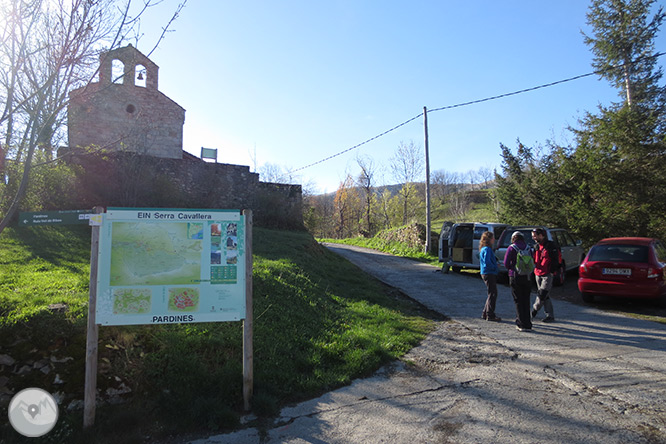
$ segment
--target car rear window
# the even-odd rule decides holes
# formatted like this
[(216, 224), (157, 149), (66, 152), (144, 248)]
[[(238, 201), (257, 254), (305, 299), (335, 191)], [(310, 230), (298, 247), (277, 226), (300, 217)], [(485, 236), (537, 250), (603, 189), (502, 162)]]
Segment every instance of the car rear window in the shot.
[(608, 244), (610, 245), (595, 245), (590, 251), (588, 260), (593, 261), (606, 261), (629, 262), (648, 262), (648, 246), (630, 245)]
[(656, 253), (658, 261), (663, 263), (666, 262), (666, 249), (661, 242), (657, 241), (654, 244), (655, 253)]

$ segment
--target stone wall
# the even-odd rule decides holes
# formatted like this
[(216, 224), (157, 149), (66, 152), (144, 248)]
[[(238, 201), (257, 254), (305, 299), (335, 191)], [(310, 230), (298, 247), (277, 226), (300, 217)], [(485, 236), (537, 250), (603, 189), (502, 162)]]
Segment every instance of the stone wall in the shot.
[(259, 174), (250, 172), (248, 166), (211, 163), (204, 162), (194, 156), (177, 159), (158, 158), (130, 152), (114, 152), (103, 154), (88, 154), (84, 150), (65, 148), (58, 154), (67, 159), (70, 165), (78, 166), (77, 199), (81, 208), (91, 208), (97, 205), (108, 207), (173, 208), (226, 209), (251, 209), (257, 226), (286, 229), (304, 229), (302, 218), (302, 186), (259, 182)]

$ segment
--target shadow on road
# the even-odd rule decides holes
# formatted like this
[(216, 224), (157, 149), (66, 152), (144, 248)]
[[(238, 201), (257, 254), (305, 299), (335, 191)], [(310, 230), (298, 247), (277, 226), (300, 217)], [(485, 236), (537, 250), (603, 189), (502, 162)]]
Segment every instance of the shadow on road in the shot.
[[(655, 317), (654, 321), (666, 324), (666, 307), (660, 306), (657, 301), (641, 299), (619, 298), (596, 296), (594, 303), (587, 303), (583, 301), (577, 286), (578, 275), (576, 271), (569, 271), (566, 276), (566, 280), (563, 286), (554, 286), (551, 292), (551, 296), (556, 300), (564, 300), (578, 305), (595, 308), (606, 311), (615, 312), (619, 314), (630, 314)], [(458, 274), (473, 279), (481, 279), (478, 271), (470, 270), (463, 270)], [(509, 287), (507, 281), (501, 281), (500, 284)]]

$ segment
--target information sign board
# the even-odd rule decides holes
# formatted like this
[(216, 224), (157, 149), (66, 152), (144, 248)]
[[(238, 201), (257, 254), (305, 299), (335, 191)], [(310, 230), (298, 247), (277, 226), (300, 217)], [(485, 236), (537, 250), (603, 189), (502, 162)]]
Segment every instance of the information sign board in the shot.
[(109, 208), (102, 215), (99, 240), (96, 320), (100, 325), (121, 325), (233, 321), (245, 319), (245, 220), (238, 210), (147, 209)]

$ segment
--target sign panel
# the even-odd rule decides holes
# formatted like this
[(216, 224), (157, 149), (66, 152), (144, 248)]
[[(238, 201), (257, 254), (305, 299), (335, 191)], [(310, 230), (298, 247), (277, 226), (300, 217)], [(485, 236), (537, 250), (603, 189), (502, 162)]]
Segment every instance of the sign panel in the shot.
[(30, 212), (21, 212), (19, 215), (19, 226), (46, 225), (82, 224), (89, 224), (89, 219), (92, 214), (92, 210), (62, 210), (60, 211)]
[(100, 232), (96, 319), (99, 325), (118, 325), (234, 321), (245, 319), (245, 218), (236, 210), (115, 209), (110, 207), (103, 215)]
[(217, 149), (211, 148), (206, 148), (202, 147), (201, 150), (201, 158), (203, 159), (207, 158), (209, 159), (213, 159), (217, 160)]

